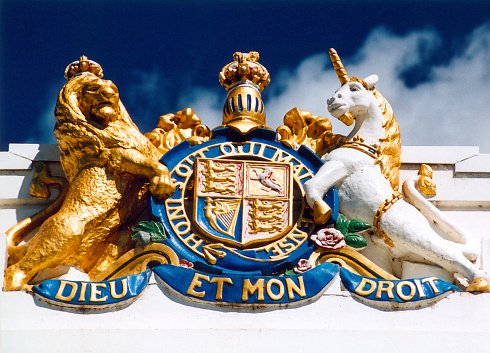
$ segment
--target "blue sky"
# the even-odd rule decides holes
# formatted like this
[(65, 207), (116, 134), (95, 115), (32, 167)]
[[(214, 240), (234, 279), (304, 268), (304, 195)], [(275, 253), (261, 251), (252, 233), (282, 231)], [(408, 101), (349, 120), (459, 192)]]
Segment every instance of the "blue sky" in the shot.
[[(66, 65), (84, 55), (102, 65), (106, 79), (111, 79), (119, 88), (121, 98), (132, 118), (143, 133), (154, 129), (160, 115), (191, 107), (210, 128), (219, 125), (226, 92), (218, 83), (218, 73), (223, 66), (230, 62), (235, 51), (259, 51), (260, 61), (270, 72), (273, 81), (264, 92), (268, 124), (276, 129), (287, 111), (295, 107), (329, 118), (325, 101), (338, 88), (339, 84), (326, 53), (331, 46), (337, 49), (350, 75), (363, 77), (375, 73), (381, 77), (377, 87), (392, 105), (401, 128), (403, 145), (479, 145), (482, 152), (490, 153), (490, 96), (488, 86), (490, 75), (490, 1), (484, 1), (301, 1), (122, 1), (46, 1), (1, 0), (0, 7), (0, 151), (6, 151), (9, 143), (53, 143), (54, 110), (57, 94), (65, 82), (63, 74)], [(345, 134), (350, 130), (331, 118), (335, 132)]]

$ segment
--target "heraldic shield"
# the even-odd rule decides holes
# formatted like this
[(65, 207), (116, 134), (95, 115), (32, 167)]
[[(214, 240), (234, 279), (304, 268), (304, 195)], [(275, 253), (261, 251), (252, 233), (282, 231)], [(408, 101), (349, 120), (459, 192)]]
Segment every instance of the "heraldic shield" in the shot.
[[(162, 223), (169, 237), (162, 242), (174, 250), (179, 257), (192, 262), (197, 268), (216, 273), (242, 272), (251, 273), (271, 274), (296, 263), (301, 258), (307, 258), (314, 250), (314, 243), (308, 239), (317, 227), (312, 218), (311, 211), (305, 202), (303, 184), (312, 177), (322, 164), (321, 159), (303, 145), (297, 151), (276, 140), (276, 132), (260, 127), (244, 136), (228, 127), (213, 130), (213, 139), (192, 146), (186, 141), (173, 148), (163, 156), (161, 162), (165, 164), (177, 186), (173, 195), (163, 202), (151, 198), (150, 209), (154, 220)], [(337, 193), (328, 192), (325, 199), (332, 209), (332, 222), (336, 220), (338, 209)]]
[(245, 248), (273, 241), (281, 237), (290, 231), (293, 226), (292, 215), (292, 172), (290, 163), (279, 163), (261, 161), (212, 159), (197, 158), (195, 162), (195, 169), (194, 220), (204, 236), (208, 237), (213, 240), (239, 248)]

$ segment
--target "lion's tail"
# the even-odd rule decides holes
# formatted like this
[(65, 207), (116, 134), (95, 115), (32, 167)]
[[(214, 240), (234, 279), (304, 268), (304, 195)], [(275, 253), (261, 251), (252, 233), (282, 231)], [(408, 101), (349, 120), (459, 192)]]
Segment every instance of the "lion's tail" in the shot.
[(474, 262), (478, 257), (479, 254), (478, 245), (472, 236), (464, 229), (446, 216), (436, 207), (427, 200), (426, 199), (419, 190), (416, 185), (419, 184), (419, 179), (423, 176), (418, 176), (407, 179), (403, 184), (403, 191), (405, 198), (425, 216), (429, 220), (435, 223), (440, 230), (441, 230), (457, 243), (461, 244), (459, 247), (467, 259)]
[(47, 207), (32, 216), (25, 219), (15, 225), (6, 232), (7, 238), (7, 246), (9, 257), (9, 264), (15, 264), (26, 254), (26, 244), (18, 245), (22, 239), (39, 226), (48, 218), (57, 212), (60, 208), (66, 196), (68, 189), (68, 181), (64, 178), (51, 176), (47, 167), (43, 162), (36, 162), (35, 167), (35, 174), (30, 189), (31, 196), (46, 198), (50, 198), (50, 192), (49, 187), (56, 187), (60, 189), (60, 193), (53, 203)]

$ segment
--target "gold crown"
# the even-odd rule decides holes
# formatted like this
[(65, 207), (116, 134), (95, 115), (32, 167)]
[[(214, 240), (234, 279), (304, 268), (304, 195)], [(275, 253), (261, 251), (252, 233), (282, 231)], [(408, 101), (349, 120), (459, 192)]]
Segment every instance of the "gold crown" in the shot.
[(228, 126), (235, 129), (244, 134), (256, 128), (261, 127), (269, 128), (265, 124), (265, 108), (261, 97), (261, 93), (266, 86), (270, 83), (270, 76), (266, 68), (257, 62), (260, 55), (256, 52), (245, 53), (237, 52), (233, 56), (235, 61), (223, 67), (219, 75), (220, 83), (228, 92), (227, 99), (224, 106), (223, 113), (223, 122), (222, 126)]
[(239, 81), (249, 81), (257, 85), (261, 92), (270, 82), (270, 76), (265, 67), (257, 62), (259, 58), (259, 52), (253, 52), (245, 53), (237, 52), (233, 54), (234, 62), (224, 66), (219, 75), (221, 85), (227, 90)]
[(94, 61), (90, 60), (85, 56), (81, 56), (79, 61), (75, 61), (68, 65), (65, 70), (65, 77), (68, 81), (73, 77), (86, 74), (92, 74), (101, 78), (103, 77), (103, 71), (100, 65)]

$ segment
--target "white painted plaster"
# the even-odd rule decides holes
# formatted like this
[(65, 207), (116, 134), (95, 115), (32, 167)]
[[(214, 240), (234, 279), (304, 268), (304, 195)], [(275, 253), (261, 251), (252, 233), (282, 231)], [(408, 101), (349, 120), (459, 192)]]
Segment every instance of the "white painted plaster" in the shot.
[[(490, 351), (490, 294), (453, 293), (430, 308), (405, 311), (381, 311), (355, 301), (348, 292), (341, 290), (339, 280), (335, 279), (331, 286), (320, 299), (313, 303), (296, 308), (268, 310), (253, 310), (222, 308), (185, 303), (161, 289), (154, 281), (137, 301), (125, 308), (85, 314), (54, 309), (23, 292), (0, 292), (0, 351), (8, 353), (41, 352), (146, 352), (216, 352), (325, 352), (425, 352)], [(489, 188), (490, 178), (468, 174), (454, 178), (456, 160), (442, 162), (443, 166), (433, 169), (439, 193), (434, 199), (435, 203), (444, 201), (443, 212), (465, 227), (478, 239), (482, 238), (482, 265), (488, 272), (490, 260), (490, 232), (487, 225), (490, 220), (490, 207), (478, 207), (478, 201), (490, 203), (490, 197), (486, 192)], [(41, 208), (43, 204), (26, 201), (33, 198), (18, 189), (29, 185), (32, 176), (29, 159), (20, 169), (18, 163), (8, 170), (3, 163), (11, 152), (0, 152), (0, 176), (15, 176), (26, 180), (13, 182), (9, 177), (0, 181), (10, 186), (0, 188), (0, 233)], [(434, 147), (424, 147), (410, 162), (402, 165), (401, 179), (416, 175), (419, 166)], [(5, 264), (5, 241), (0, 241), (0, 264)], [(23, 155), (49, 160), (54, 157), (32, 152)], [(444, 154), (444, 149), (452, 153), (454, 147), (437, 147), (438, 153)], [(16, 203), (7, 201), (16, 195), (22, 195), (22, 199)], [(455, 206), (462, 200), (467, 200), (466, 206)], [(3, 271), (0, 271), (0, 280), (3, 284)], [(23, 149), (17, 146), (13, 149), (18, 152)]]

